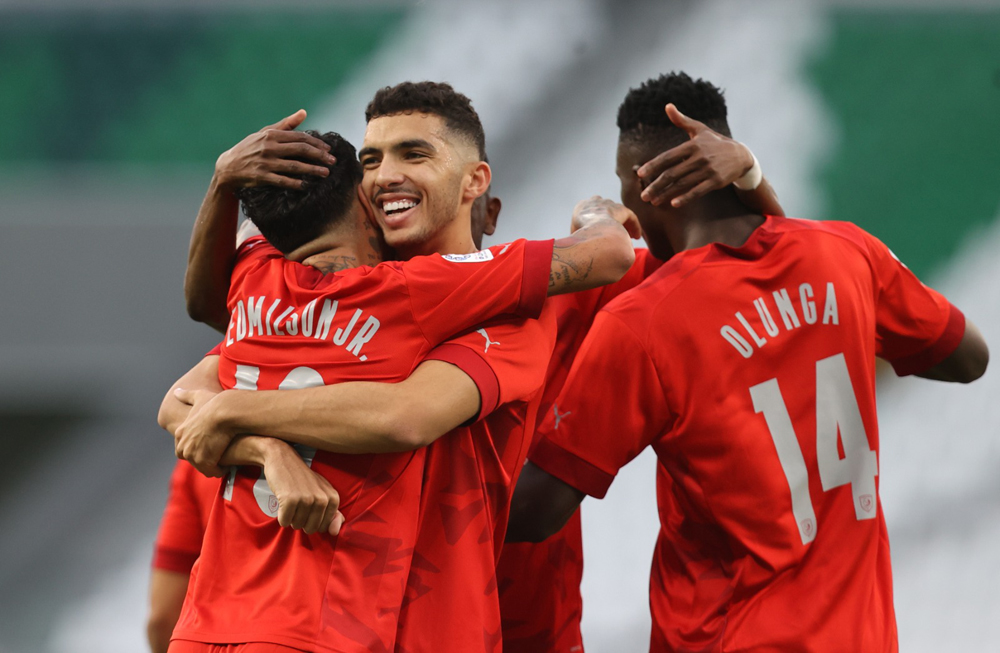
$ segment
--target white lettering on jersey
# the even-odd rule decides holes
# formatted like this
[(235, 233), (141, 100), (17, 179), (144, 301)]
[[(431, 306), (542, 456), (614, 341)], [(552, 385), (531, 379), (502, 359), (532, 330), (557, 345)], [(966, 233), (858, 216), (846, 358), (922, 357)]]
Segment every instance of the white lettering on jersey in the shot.
[(262, 315), (263, 296), (259, 297), (255, 303), (253, 295), (248, 299), (247, 306), (248, 330), (248, 336), (251, 337), (254, 335), (254, 328), (256, 327), (258, 336), (263, 334)]
[(347, 347), (347, 351), (362, 358), (362, 360), (367, 360), (367, 356), (361, 356), (360, 351), (363, 345), (369, 341), (377, 331), (380, 325), (379, 320), (373, 316), (369, 316), (364, 324)]
[[(768, 297), (762, 296), (753, 300), (753, 305), (764, 333), (772, 339), (781, 335), (782, 331), (779, 324), (773, 317), (775, 309), (780, 317), (785, 332), (801, 328), (803, 324), (814, 325), (818, 323), (817, 299), (821, 299), (823, 307), (822, 325), (839, 325), (839, 313), (835, 288), (833, 282), (826, 282), (825, 287), (825, 297), (816, 299), (812, 284), (803, 283), (798, 286), (799, 305), (797, 310), (786, 287), (773, 291), (770, 296), (774, 309), (769, 304)], [(747, 318), (742, 311), (736, 311), (733, 316), (738, 325), (727, 324), (720, 327), (720, 335), (744, 358), (750, 358), (756, 350), (762, 348), (768, 341)]]
[(827, 282), (827, 291), (822, 322), (824, 325), (831, 323), (835, 325), (839, 324), (836, 296), (834, 286), (832, 282)]
[[(364, 310), (356, 308), (347, 324), (335, 330), (331, 339), (331, 329), (338, 313), (338, 300), (325, 299), (317, 314), (318, 297), (301, 308), (290, 305), (280, 306), (283, 299), (275, 298), (264, 313), (264, 305), (268, 300), (264, 295), (236, 301), (226, 333), (225, 346), (229, 347), (244, 339), (268, 336), (298, 336), (320, 340), (329, 340), (335, 345), (342, 346), (361, 361), (366, 361), (369, 357), (361, 353), (363, 346), (372, 340), (379, 330), (382, 321), (370, 314), (362, 320)], [(487, 338), (487, 350), (490, 344), (500, 344)], [(360, 329), (354, 330), (360, 321), (364, 322)]]
[(476, 331), (484, 337), (486, 342), (485, 344), (484, 353), (488, 353), (488, 350), (491, 345), (498, 345), (502, 343), (495, 341), (491, 341), (489, 336), (484, 328), (481, 328)]
[(452, 262), (461, 263), (470, 263), (490, 261), (494, 258), (491, 250), (487, 249), (478, 252), (463, 254), (451, 254), (443, 255), (444, 259)]

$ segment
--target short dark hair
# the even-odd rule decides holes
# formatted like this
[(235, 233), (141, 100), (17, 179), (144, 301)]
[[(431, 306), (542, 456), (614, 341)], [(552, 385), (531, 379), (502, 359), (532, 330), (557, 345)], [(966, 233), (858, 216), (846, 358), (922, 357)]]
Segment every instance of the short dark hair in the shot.
[(274, 247), (286, 254), (318, 237), (326, 229), (345, 218), (356, 196), (356, 188), (363, 174), (354, 146), (334, 131), (320, 134), (313, 130), (305, 132), (326, 142), (331, 148), (330, 154), (336, 158), (336, 163), (327, 167), (330, 171), (328, 177), (287, 175), (305, 180), (303, 188), (295, 189), (266, 185), (240, 189), (237, 194), (245, 213)]
[(662, 150), (673, 146), (687, 139), (687, 134), (671, 122), (665, 112), (665, 105), (672, 103), (684, 114), (705, 124), (712, 129), (727, 136), (732, 136), (727, 121), (727, 109), (722, 90), (707, 81), (700, 79), (695, 80), (683, 72), (672, 72), (648, 80), (637, 88), (630, 89), (618, 110), (617, 125), (620, 131), (620, 140), (645, 147), (650, 146)]
[(480, 160), (485, 160), (485, 135), (480, 119), (468, 97), (456, 91), (450, 84), (427, 81), (420, 82), (403, 82), (394, 86), (387, 86), (378, 90), (368, 105), (365, 113), (366, 123), (378, 117), (417, 112), (437, 115), (443, 119), (447, 128), (470, 140), (477, 147)]

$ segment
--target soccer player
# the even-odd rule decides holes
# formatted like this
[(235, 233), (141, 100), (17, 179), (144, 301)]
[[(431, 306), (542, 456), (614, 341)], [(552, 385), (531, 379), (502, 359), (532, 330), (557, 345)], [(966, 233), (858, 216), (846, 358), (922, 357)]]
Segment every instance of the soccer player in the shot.
[[(368, 268), (351, 268), (355, 262), (374, 256), (368, 218), (355, 192), (361, 171), (351, 146), (334, 135), (325, 136), (338, 161), (326, 178), (312, 179), (304, 190), (286, 191), (270, 187), (248, 189), (241, 193), (245, 208), (277, 251), (261, 238), (252, 238), (239, 249), (230, 297), (233, 316), (223, 344), (219, 376), (225, 386), (249, 389), (309, 387), (332, 381), (359, 378), (399, 381), (444, 338), (500, 313), (538, 314), (545, 294), (588, 287), (618, 279), (633, 261), (627, 232), (619, 224), (635, 217), (619, 206), (599, 200), (581, 204), (576, 235), (558, 243), (518, 241), (480, 253), (475, 260), (431, 256)], [(331, 521), (333, 503), (300, 533), (280, 528), (274, 518), (281, 506), (262, 475), (231, 472), (212, 510), (201, 555), (193, 570), (187, 599), (170, 650), (205, 650), (207, 643), (265, 642), (275, 646), (327, 650), (373, 650), (392, 645), (397, 630), (397, 614), (379, 607), (400, 605), (417, 524), (423, 452), (341, 457), (299, 447), (304, 460), (338, 488), (343, 513), (352, 527), (334, 539), (320, 533), (317, 524)], [(488, 167), (467, 166), (452, 159), (448, 171), (466, 217), (475, 197), (488, 185)], [(222, 463), (267, 466), (266, 451), (281, 444), (270, 438), (243, 437), (229, 447)], [(406, 433), (388, 432), (387, 452), (409, 450)], [(421, 366), (421, 382), (433, 381), (434, 368), (446, 364), (432, 361)], [(588, 274), (552, 276), (553, 268), (561, 272), (566, 265), (588, 270)], [(408, 425), (422, 425), (421, 416), (410, 414)], [(176, 430), (183, 443), (184, 423)], [(204, 208), (216, 213), (209, 198)], [(215, 472), (214, 463), (200, 468)]]
[[(584, 568), (580, 510), (576, 510), (559, 531), (542, 542), (505, 542), (497, 568), (504, 646), (521, 653), (574, 652), (583, 651), (581, 621), (583, 604), (580, 588)], [(683, 114), (673, 105), (666, 105), (664, 113), (671, 122), (686, 133), (689, 139), (655, 156), (636, 170), (644, 188), (641, 199), (656, 205), (670, 203), (677, 208), (708, 192), (730, 186), (742, 203), (757, 210), (778, 215), (784, 214), (771, 187), (761, 173), (756, 159), (745, 146)], [(548, 304), (557, 315), (558, 342), (547, 372), (545, 390), (539, 413), (540, 420), (550, 416), (560, 420), (562, 413), (556, 401), (574, 358), (598, 311), (614, 298), (639, 284), (662, 265), (662, 260), (651, 255), (648, 249), (636, 249), (636, 262), (619, 282), (598, 289), (550, 298)], [(539, 441), (537, 431), (533, 446)]]
[[(200, 552), (210, 509), (220, 486), (216, 480), (198, 473), (187, 461), (179, 460), (172, 475), (166, 505), (155, 545), (149, 592), (150, 608), (147, 620), (147, 635), (152, 653), (166, 653), (173, 630), (181, 611), (189, 580), (190, 572)], [(285, 519), (290, 527), (303, 528), (310, 523), (309, 512), (325, 508), (324, 498), (331, 498), (325, 479), (308, 469), (300, 457), (296, 455), (287, 459), (290, 466), (301, 465), (299, 473), (286, 476), (290, 482), (299, 481), (298, 486), (284, 491), (278, 484), (283, 477), (265, 473), (270, 487), (289, 516)], [(502, 202), (488, 190), (473, 202), (471, 214), (472, 234), (476, 249), (481, 248), (482, 236), (494, 233)], [(209, 356), (197, 365), (193, 372), (179, 379), (175, 386), (192, 389), (198, 387), (203, 366), (214, 382), (218, 377), (217, 356)], [(181, 422), (164, 425), (172, 433)], [(304, 484), (314, 475), (315, 488)], [(173, 402), (172, 387), (168, 395)]]
[(748, 212), (728, 190), (715, 191), (680, 209), (643, 205), (633, 166), (685, 135), (662, 116), (663, 103), (671, 103), (720, 132), (727, 133), (725, 102), (715, 86), (680, 73), (650, 80), (629, 92), (619, 110), (618, 170), (624, 203), (637, 212), (652, 254), (678, 252), (639, 287), (611, 302), (598, 316), (581, 349), (558, 400), (559, 417), (547, 419), (517, 488), (508, 538), (539, 540), (558, 529), (586, 494), (603, 497), (618, 470), (648, 445), (658, 454), (657, 489), (661, 529), (654, 555), (651, 580), (652, 650), (893, 651), (897, 649), (887, 534), (878, 495), (878, 428), (875, 406), (875, 357), (887, 359), (898, 373), (966, 383), (985, 371), (989, 352), (976, 327), (942, 296), (924, 285), (877, 239), (851, 224), (794, 220)]

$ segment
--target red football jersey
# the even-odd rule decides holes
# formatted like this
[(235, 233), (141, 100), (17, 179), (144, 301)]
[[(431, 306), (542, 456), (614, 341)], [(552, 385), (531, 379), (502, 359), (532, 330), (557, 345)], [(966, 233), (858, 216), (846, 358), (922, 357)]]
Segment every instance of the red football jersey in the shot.
[[(337, 538), (279, 527), (276, 518), (278, 503), (258, 468), (247, 468), (231, 473), (214, 505), (174, 638), (212, 643), (268, 642), (315, 651), (391, 651), (417, 529), (424, 451), (373, 455), (338, 455), (297, 446), (306, 461), (338, 490), (347, 524)], [(464, 256), (431, 256), (326, 274), (286, 260), (260, 237), (244, 244), (235, 266), (229, 300), (232, 317), (220, 355), (220, 382), (225, 389), (293, 389), (353, 380), (395, 382), (404, 379), (429, 352), (449, 336), (504, 313), (538, 316), (546, 293), (553, 242), (516, 242)]]
[(153, 568), (188, 574), (199, 555), (208, 518), (216, 496), (220, 491), (220, 479), (204, 477), (186, 461), (178, 460), (171, 476), (169, 493), (154, 548)]
[(532, 459), (537, 465), (590, 495), (602, 498), (618, 469), (649, 445), (658, 453), (658, 499), (661, 529), (655, 552), (650, 586), (654, 651), (895, 651), (897, 647), (887, 535), (878, 496), (878, 431), (875, 396), (875, 357), (887, 358), (901, 375), (921, 371), (945, 359), (964, 334), (964, 317), (939, 294), (923, 285), (882, 243), (855, 226), (769, 217), (739, 249), (714, 244), (679, 254), (635, 290), (620, 297), (598, 315), (558, 400), (561, 419), (546, 421)]
[(555, 345), (556, 332), (554, 314), (546, 308), (538, 320), (498, 319), (436, 348), (427, 359), (445, 360), (461, 368), (476, 382), (484, 402), (476, 422), (448, 433), (428, 447), (420, 504), (420, 527), (401, 615), (397, 651), (409, 653), (437, 652), (452, 653), (497, 652), (501, 650), (501, 624), (495, 569), (507, 526), (511, 495), (531, 443), (548, 362)]
[[(580, 513), (579, 509), (558, 533), (539, 543), (505, 543), (496, 569), (505, 648), (522, 653), (578, 652), (583, 650), (580, 622), (582, 614), (581, 584), (583, 568), (583, 553)], [(538, 418), (539, 422), (561, 410), (555, 403), (576, 354), (598, 311), (614, 298), (639, 284), (663, 264), (645, 249), (638, 249), (634, 263), (624, 277), (616, 283), (584, 292), (559, 295), (549, 298), (546, 305), (556, 316), (558, 338), (553, 355), (549, 363)]]

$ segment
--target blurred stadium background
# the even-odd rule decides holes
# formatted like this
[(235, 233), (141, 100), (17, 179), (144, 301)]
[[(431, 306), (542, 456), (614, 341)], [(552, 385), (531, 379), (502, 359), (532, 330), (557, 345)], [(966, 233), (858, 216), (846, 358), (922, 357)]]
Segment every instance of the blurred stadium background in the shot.
[[(189, 230), (217, 155), (247, 133), (303, 107), (311, 113), (306, 127), (336, 130), (361, 143), (364, 105), (377, 87), (408, 79), (447, 80), (472, 98), (483, 119), (503, 210), (495, 241), (563, 234), (575, 200), (597, 193), (614, 197), (615, 110), (628, 87), (660, 72), (682, 69), (725, 87), (734, 134), (753, 148), (791, 216), (852, 220), (884, 239), (914, 271), (950, 295), (1000, 349), (1000, 6), (997, 2), (626, 0), (343, 3), (132, 0), (0, 1), (0, 429), (4, 458), (0, 490), (0, 653), (124, 653), (144, 650), (146, 587), (151, 548), (173, 462), (171, 442), (155, 425), (156, 407), (169, 384), (218, 340), (210, 330), (187, 320), (180, 291)], [(880, 399), (882, 415), (881, 487), (893, 545), (901, 650), (996, 650), (995, 626), (1000, 620), (1000, 387), (1000, 375), (994, 370), (972, 387), (952, 388), (920, 380), (884, 379)], [(648, 631), (646, 583), (655, 525), (652, 459), (644, 455), (622, 473), (605, 502), (586, 501), (585, 641), (591, 653), (644, 650)]]

